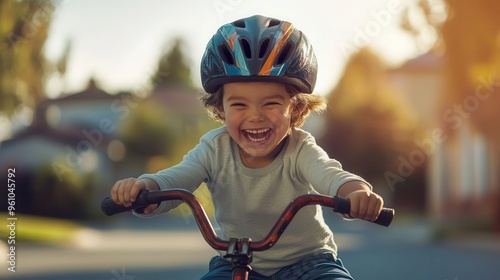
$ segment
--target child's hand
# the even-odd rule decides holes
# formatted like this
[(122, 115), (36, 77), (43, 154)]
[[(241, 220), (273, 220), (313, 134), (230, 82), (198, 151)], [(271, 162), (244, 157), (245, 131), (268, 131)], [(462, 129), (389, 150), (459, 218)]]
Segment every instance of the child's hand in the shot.
[(364, 183), (360, 181), (349, 181), (341, 186), (338, 191), (337, 194), (350, 200), (351, 209), (349, 215), (352, 218), (357, 218), (371, 221), (375, 221), (378, 217), (380, 213), (383, 206), (383, 200), (381, 196), (373, 192), (369, 186)]
[(357, 218), (371, 221), (375, 221), (378, 217), (380, 213), (383, 206), (383, 200), (381, 196), (369, 190), (357, 190), (348, 195), (347, 197), (350, 201), (351, 208), (349, 216), (353, 218)]
[[(139, 180), (135, 178), (127, 178), (129, 179), (118, 180), (114, 185), (111, 190), (111, 196), (114, 202), (118, 204), (126, 207), (130, 207), (135, 200), (139, 192), (144, 189), (155, 190), (160, 190), (156, 182), (147, 179), (143, 180), (143, 179)], [(144, 213), (147, 214), (151, 213), (153, 210), (157, 208), (158, 204), (153, 204), (148, 206), (144, 209)]]

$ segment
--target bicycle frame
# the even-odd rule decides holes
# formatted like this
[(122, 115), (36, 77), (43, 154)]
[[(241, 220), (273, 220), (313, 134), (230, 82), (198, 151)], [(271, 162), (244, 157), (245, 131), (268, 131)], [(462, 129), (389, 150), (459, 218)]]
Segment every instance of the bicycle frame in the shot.
[[(154, 191), (142, 190), (131, 207), (126, 207), (117, 204), (109, 197), (103, 200), (101, 208), (104, 213), (109, 216), (134, 209), (138, 211), (149, 205), (172, 200), (181, 200), (188, 204), (192, 211), (198, 226), (205, 241), (215, 250), (226, 251), (224, 258), (230, 259), (233, 264), (233, 280), (246, 280), (251, 269), (252, 255), (252, 251), (264, 251), (274, 246), (299, 210), (303, 207), (309, 205), (319, 205), (331, 208), (336, 212), (346, 214), (350, 212), (350, 201), (338, 196), (331, 197), (317, 194), (308, 194), (300, 196), (289, 203), (265, 238), (259, 241), (253, 241), (248, 238), (230, 238), (230, 240), (223, 240), (218, 237), (203, 207), (191, 192), (181, 189), (171, 189), (160, 191)], [(386, 226), (389, 226), (395, 213), (394, 209), (384, 208), (375, 223)]]

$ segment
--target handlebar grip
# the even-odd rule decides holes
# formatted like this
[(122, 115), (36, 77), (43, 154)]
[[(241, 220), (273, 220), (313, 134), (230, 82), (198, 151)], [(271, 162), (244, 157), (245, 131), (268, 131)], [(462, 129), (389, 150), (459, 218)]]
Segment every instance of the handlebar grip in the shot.
[(101, 205), (101, 209), (107, 216), (111, 216), (120, 213), (129, 211), (133, 209), (134, 209), (140, 213), (140, 209), (142, 209), (146, 207), (151, 204), (147, 198), (147, 194), (150, 192), (147, 190), (143, 190), (141, 191), (140, 191), (136, 198), (136, 201), (130, 207), (126, 207), (122, 205), (116, 204), (111, 198), (107, 197), (102, 201)]
[[(391, 224), (391, 223), (395, 214), (395, 210), (391, 208), (382, 208), (382, 209), (378, 217), (375, 221), (372, 221), (373, 223), (387, 227)], [(334, 211), (341, 214), (349, 214), (350, 212), (350, 201), (347, 199), (343, 198), (339, 196), (334, 196), (335, 207), (333, 208), (333, 212)]]

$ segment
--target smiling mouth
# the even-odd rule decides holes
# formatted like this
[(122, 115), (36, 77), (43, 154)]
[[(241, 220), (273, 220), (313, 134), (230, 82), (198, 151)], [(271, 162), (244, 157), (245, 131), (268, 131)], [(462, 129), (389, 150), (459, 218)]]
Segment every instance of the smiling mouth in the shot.
[(248, 139), (253, 142), (261, 142), (269, 138), (271, 134), (271, 129), (267, 128), (268, 129), (250, 130), (243, 130), (247, 138)]

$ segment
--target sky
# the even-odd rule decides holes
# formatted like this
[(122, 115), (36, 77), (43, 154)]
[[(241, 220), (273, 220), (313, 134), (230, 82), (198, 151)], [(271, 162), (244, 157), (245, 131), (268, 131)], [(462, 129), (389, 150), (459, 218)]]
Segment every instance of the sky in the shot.
[(45, 49), (48, 59), (54, 61), (60, 56), (68, 40), (73, 43), (65, 77), (53, 74), (47, 85), (48, 96), (53, 99), (61, 94), (83, 90), (91, 77), (95, 77), (102, 88), (112, 93), (122, 90), (140, 91), (148, 88), (148, 79), (156, 69), (156, 65), (162, 53), (167, 49), (175, 36), (185, 39), (185, 53), (189, 58), (195, 85), (201, 88), (199, 66), (206, 44), (221, 25), (245, 17), (258, 14), (289, 21), (309, 38), (317, 56), (319, 66), (316, 93), (324, 95), (331, 91), (340, 77), (347, 60), (352, 53), (363, 46), (370, 46), (391, 64), (396, 65), (418, 55), (415, 40), (400, 29), (399, 24), (402, 11), (409, 5), (414, 5), (416, 0), (283, 0), (128, 0), (55, 0), (56, 8)]

